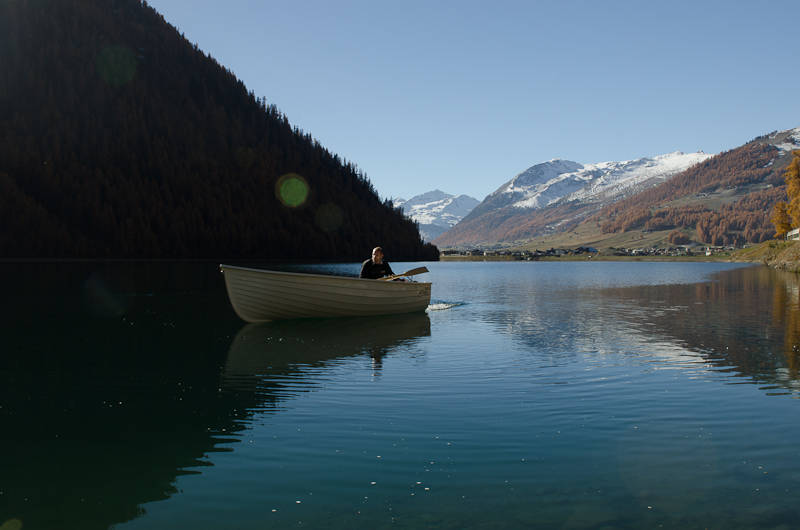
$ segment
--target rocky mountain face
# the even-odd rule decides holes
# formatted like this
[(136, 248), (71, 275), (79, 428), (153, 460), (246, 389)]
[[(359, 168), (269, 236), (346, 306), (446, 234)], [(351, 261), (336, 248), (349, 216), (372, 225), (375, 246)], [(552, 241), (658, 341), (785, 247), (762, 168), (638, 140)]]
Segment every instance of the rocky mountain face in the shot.
[(420, 195), (415, 196), (408, 200), (398, 198), (393, 200), (394, 206), (401, 208), (404, 213), (419, 224), (420, 233), (424, 241), (430, 241), (443, 234), (467, 215), (480, 202), (476, 199), (463, 194), (458, 196), (448, 194), (437, 189)]
[(464, 246), (505, 242), (528, 238), (549, 230), (562, 229), (577, 222), (606, 205), (656, 185), (691, 166), (708, 159), (711, 155), (702, 152), (692, 153), (673, 152), (668, 154), (625, 161), (584, 164), (572, 161), (557, 159), (537, 164), (518, 174), (491, 194), (455, 227), (444, 236), (435, 240), (444, 246)]

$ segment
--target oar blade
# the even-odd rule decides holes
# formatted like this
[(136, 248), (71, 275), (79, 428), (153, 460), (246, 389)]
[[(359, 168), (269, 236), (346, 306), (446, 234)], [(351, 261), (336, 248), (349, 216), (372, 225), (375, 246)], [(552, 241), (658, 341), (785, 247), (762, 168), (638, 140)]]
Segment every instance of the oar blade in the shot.
[(399, 274), (396, 274), (382, 278), (380, 280), (388, 281), (393, 280), (400, 277), (407, 276), (411, 276), (428, 272), (430, 271), (426, 267), (422, 266), (423, 267), (418, 267)]

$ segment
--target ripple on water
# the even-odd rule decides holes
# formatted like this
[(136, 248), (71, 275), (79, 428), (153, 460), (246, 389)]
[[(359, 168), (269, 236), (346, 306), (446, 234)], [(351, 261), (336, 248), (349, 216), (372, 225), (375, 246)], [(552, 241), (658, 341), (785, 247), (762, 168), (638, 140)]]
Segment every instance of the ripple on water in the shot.
[[(7, 304), (4, 351), (18, 351), (0, 361), (0, 411), (5, 429), (0, 448), (14, 458), (3, 469), (2, 503), (27, 509), (13, 515), (30, 527), (56, 527), (33, 520), (49, 512), (47, 522), (61, 519), (67, 502), (81, 521), (102, 519), (104, 528), (129, 519), (126, 529), (223, 526), (241, 528), (294, 527), (388, 527), (397, 519), (400, 527), (633, 527), (672, 526), (793, 527), (797, 514), (798, 402), (786, 393), (800, 393), (796, 298), (798, 279), (742, 269), (720, 276), (720, 284), (672, 285), (668, 282), (704, 277), (718, 265), (433, 264), (441, 271), (428, 314), (244, 325), (235, 318), (223, 293), (139, 297), (119, 323), (90, 312), (81, 319), (44, 319), (37, 308), (21, 318), (18, 304)], [(48, 496), (24, 498), (45, 484), (66, 501), (53, 508)], [(84, 300), (65, 297), (60, 306), (72, 308)], [(331, 268), (356, 270), (356, 263)]]

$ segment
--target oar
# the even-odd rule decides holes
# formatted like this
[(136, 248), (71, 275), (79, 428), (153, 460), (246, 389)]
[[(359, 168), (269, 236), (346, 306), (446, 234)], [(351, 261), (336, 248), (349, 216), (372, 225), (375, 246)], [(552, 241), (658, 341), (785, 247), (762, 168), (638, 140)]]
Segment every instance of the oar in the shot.
[(389, 276), (381, 278), (381, 280), (388, 281), (401, 277), (407, 276), (411, 276), (423, 273), (429, 272), (427, 268), (423, 266), (424, 267), (420, 267), (412, 269), (400, 274), (396, 274)]

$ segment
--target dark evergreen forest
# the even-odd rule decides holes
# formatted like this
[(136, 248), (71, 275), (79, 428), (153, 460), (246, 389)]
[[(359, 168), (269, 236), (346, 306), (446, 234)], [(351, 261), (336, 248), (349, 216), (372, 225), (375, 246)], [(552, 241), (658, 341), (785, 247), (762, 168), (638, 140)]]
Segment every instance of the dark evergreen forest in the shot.
[(252, 259), (364, 259), (374, 245), (382, 245), (391, 260), (438, 259), (437, 248), (421, 241), (416, 224), (379, 197), (364, 173), (295, 127), (276, 107), (247, 89), (242, 81), (190, 42), (149, 5), (138, 0), (3, 0), (0, 4), (0, 218), (0, 258), (229, 258)]

